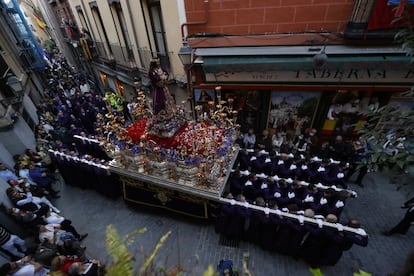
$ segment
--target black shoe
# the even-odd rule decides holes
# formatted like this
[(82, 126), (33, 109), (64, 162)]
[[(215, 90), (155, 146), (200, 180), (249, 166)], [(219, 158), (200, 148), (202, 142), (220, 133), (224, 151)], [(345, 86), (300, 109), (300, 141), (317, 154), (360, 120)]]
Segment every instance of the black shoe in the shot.
[(78, 240), (81, 241), (85, 239), (88, 235), (88, 233), (81, 235)]

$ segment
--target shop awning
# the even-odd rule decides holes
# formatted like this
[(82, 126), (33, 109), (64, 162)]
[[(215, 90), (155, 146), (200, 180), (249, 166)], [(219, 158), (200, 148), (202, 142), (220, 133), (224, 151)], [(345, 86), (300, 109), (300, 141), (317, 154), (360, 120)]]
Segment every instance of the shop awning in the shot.
[[(232, 72), (260, 72), (273, 71), (296, 70), (311, 70), (315, 68), (313, 60), (314, 55), (302, 56), (304, 55), (288, 56), (285, 55), (281, 56), (206, 56), (202, 57), (202, 62), (205, 73)], [(388, 54), (370, 55), (340, 55), (330, 56), (328, 53), (328, 58), (325, 65), (320, 69), (338, 69), (357, 68), (372, 69), (389, 68), (396, 65), (399, 69), (414, 67), (410, 62), (410, 58), (404, 55), (392, 55)]]

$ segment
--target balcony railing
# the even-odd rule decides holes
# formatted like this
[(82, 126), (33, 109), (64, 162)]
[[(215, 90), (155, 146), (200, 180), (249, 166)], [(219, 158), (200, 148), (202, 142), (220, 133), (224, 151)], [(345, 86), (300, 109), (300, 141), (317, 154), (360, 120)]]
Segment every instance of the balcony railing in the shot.
[(117, 64), (127, 67), (134, 68), (136, 68), (136, 63), (134, 58), (133, 53), (132, 47), (129, 47), (121, 46), (118, 44), (110, 44), (113, 56)]
[(106, 50), (103, 42), (99, 42), (95, 41), (94, 44), (97, 51), (98, 57), (107, 60), (113, 60), (113, 56), (107, 53), (107, 50)]

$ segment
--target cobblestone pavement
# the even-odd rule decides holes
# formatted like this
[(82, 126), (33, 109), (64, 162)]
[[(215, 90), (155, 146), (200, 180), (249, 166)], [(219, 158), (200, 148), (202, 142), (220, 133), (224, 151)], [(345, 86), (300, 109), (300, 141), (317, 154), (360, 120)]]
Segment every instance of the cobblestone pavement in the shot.
[[(136, 242), (129, 248), (136, 256), (136, 269), (140, 266), (143, 257), (150, 253), (161, 236), (171, 229), (172, 232), (156, 259), (157, 263), (169, 268), (175, 265), (179, 264), (187, 271), (186, 275), (201, 275), (210, 263), (215, 267), (220, 259), (232, 259), (236, 267), (241, 268), (242, 264), (243, 253), (248, 252), (250, 256), (249, 267), (255, 276), (288, 275), (312, 275), (308, 272), (309, 267), (303, 261), (279, 254), (261, 250), (258, 246), (249, 243), (241, 242), (237, 248), (219, 245), (219, 236), (215, 233), (213, 225), (181, 218), (170, 213), (151, 211), (128, 207), (121, 198), (114, 200), (108, 199), (91, 190), (84, 190), (59, 183), (62, 197), (55, 202), (64, 216), (72, 220), (74, 225), (78, 228), (80, 233), (88, 232), (89, 236), (84, 241), (89, 256), (99, 259), (109, 264), (110, 260), (105, 249), (106, 237), (105, 233), (107, 225), (113, 224), (122, 236), (132, 231), (143, 227), (147, 227), (147, 232), (136, 236)], [(351, 275), (361, 269), (374, 275), (386, 275), (403, 265), (407, 253), (414, 248), (414, 228), (406, 235), (383, 236), (381, 232), (395, 225), (403, 216), (406, 210), (399, 207), (405, 200), (414, 195), (414, 188), (406, 186), (398, 191), (395, 185), (388, 184), (388, 178), (382, 173), (366, 175), (363, 188), (350, 183), (350, 188), (358, 192), (358, 198), (349, 200), (340, 221), (346, 222), (350, 217), (360, 219), (370, 238), (368, 247), (353, 246), (350, 250), (344, 253), (340, 261), (333, 267), (321, 267), (324, 275), (346, 276)]]

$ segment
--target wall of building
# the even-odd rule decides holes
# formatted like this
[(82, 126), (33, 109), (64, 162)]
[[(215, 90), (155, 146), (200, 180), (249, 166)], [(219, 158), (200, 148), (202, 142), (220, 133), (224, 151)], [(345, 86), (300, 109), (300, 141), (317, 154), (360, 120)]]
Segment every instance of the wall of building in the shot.
[(27, 147), (34, 150), (36, 146), (34, 134), (30, 128), (20, 115), (13, 128), (7, 131), (1, 131), (0, 134), (0, 161), (1, 161), (9, 165), (12, 161), (14, 165), (12, 157), (17, 154), (22, 154)]
[[(282, 0), (278, 1), (270, 0), (264, 0), (260, 1), (252, 0), (210, 0), (208, 6), (208, 23), (204, 25), (193, 25), (189, 27), (189, 33), (214, 33), (234, 35), (275, 33), (312, 31), (321, 31), (338, 32), (344, 30), (352, 11), (354, 0), (339, 0), (335, 1), (323, 0)], [(198, 21), (204, 16), (204, 5), (202, 0), (185, 0), (187, 18), (189, 22)]]

